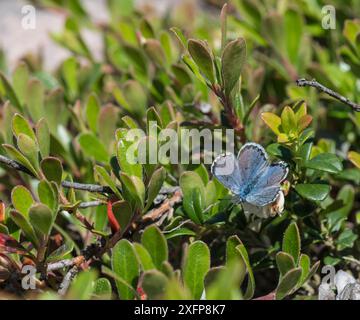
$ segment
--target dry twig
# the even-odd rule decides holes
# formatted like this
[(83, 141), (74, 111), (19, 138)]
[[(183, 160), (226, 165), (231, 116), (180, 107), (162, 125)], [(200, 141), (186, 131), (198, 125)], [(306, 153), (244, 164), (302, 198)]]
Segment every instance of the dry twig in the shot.
[(315, 79), (311, 80), (307, 80), (303, 78), (296, 80), (296, 84), (301, 87), (310, 86), (315, 88), (322, 92), (323, 92), (336, 99), (349, 106), (355, 111), (359, 112), (360, 110), (360, 104), (351, 101), (347, 98), (336, 92), (326, 87), (315, 80)]

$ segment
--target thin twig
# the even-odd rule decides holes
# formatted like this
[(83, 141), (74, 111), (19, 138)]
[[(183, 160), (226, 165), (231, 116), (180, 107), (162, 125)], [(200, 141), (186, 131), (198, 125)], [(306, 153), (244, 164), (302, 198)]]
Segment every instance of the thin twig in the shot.
[(64, 181), (60, 184), (65, 188), (71, 188), (90, 192), (103, 193), (113, 194), (113, 192), (110, 187), (93, 184), (86, 184), (74, 182), (66, 181)]
[(85, 261), (85, 257), (83, 256), (79, 256), (73, 259), (74, 263), (74, 264), (72, 268), (68, 271), (60, 285), (58, 290), (58, 294), (61, 295), (65, 295), (69, 287), (71, 282), (79, 271), (80, 271), (80, 265)]
[(84, 257), (83, 256), (79, 256), (72, 259), (67, 259), (52, 263), (47, 265), (47, 272), (48, 272), (60, 269), (67, 267), (69, 267), (84, 261)]
[(91, 207), (99, 206), (104, 205), (105, 205), (107, 204), (103, 201), (99, 200), (94, 200), (96, 201), (82, 202), (81, 202), (79, 206), (78, 207), (78, 208), (83, 209)]
[[(85, 184), (76, 182), (66, 181), (62, 181), (61, 185), (65, 188), (71, 188), (90, 192), (103, 193), (112, 194), (114, 193), (111, 189), (110, 187), (93, 184)], [(18, 162), (14, 160), (8, 158), (4, 156), (0, 155), (0, 163), (4, 164), (18, 171), (23, 172), (30, 175), (34, 177), (34, 175), (24, 166)]]
[(162, 218), (168, 216), (165, 214), (171, 214), (173, 209), (174, 205), (182, 201), (182, 193), (180, 189), (181, 188), (176, 189), (176, 190), (171, 198), (165, 200), (159, 207), (152, 210), (146, 214), (142, 216), (142, 222), (149, 222), (147, 221), (155, 222), (160, 220), (162, 223), (163, 219)]
[(336, 99), (349, 106), (355, 111), (359, 112), (360, 110), (360, 104), (351, 101), (347, 98), (336, 92), (326, 87), (315, 80), (315, 79), (311, 80), (307, 80), (303, 78), (301, 79), (296, 80), (296, 84), (301, 87), (310, 86), (315, 88), (322, 92), (323, 92)]
[(61, 295), (65, 295), (69, 287), (71, 282), (79, 271), (79, 267), (75, 265), (68, 271), (60, 285), (58, 290), (58, 294)]
[(8, 166), (18, 171), (20, 171), (28, 174), (32, 176), (34, 176), (33, 173), (24, 166), (16, 161), (11, 159), (9, 159), (1, 155), (0, 156), (0, 163), (6, 164)]

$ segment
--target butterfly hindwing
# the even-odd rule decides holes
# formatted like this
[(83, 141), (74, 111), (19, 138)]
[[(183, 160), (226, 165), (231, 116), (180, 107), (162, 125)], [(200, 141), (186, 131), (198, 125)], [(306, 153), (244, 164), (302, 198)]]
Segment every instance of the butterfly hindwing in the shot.
[(255, 184), (246, 197), (246, 201), (254, 205), (261, 206), (274, 202), (277, 197), (280, 190), (280, 186), (281, 182), (285, 179), (288, 173), (288, 168), (285, 162), (279, 162), (278, 163), (274, 163), (267, 166), (260, 176)]
[(253, 205), (258, 206), (264, 206), (271, 203), (275, 201), (277, 197), (280, 190), (280, 186), (271, 186), (263, 189), (257, 190), (253, 190), (246, 196), (245, 201)]
[(274, 163), (270, 164), (264, 169), (262, 173), (259, 177), (257, 181), (254, 185), (253, 189), (260, 189), (276, 185), (280, 185), (284, 180), (286, 177), (288, 173), (288, 167), (286, 163), (281, 161), (281, 162)]

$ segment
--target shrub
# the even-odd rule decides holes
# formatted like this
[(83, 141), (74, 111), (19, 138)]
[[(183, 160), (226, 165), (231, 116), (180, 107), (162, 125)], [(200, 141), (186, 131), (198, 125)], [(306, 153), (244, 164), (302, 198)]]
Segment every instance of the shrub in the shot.
[[(308, 2), (294, 3), (283, 8), (258, 1), (239, 0), (219, 8), (219, 18), (197, 8), (195, 21), (187, 22), (187, 14), (181, 6), (168, 17), (152, 19), (134, 9), (131, 1), (107, 1), (112, 18), (107, 24), (95, 25), (78, 1), (35, 1), (46, 7), (61, 7), (68, 15), (63, 32), (52, 35), (52, 39), (71, 53), (53, 74), (43, 70), (39, 58), (26, 56), (11, 74), (2, 69), (0, 85), (0, 139), (2, 146), (0, 154), (0, 287), (4, 295), (27, 296), (38, 298), (103, 299), (272, 299), (316, 297), (320, 264), (335, 265), (339, 268), (355, 272), (359, 255), (360, 112), (359, 105), (360, 25), (349, 5), (336, 0), (339, 20), (336, 31), (321, 29), (321, 10)], [(229, 190), (210, 174), (210, 165), (202, 163), (170, 163), (163, 158), (151, 163), (133, 163), (127, 155), (136, 145), (134, 157), (140, 157), (139, 146), (163, 148), (168, 141), (160, 136), (164, 128), (178, 133), (184, 129), (234, 129), (235, 151), (248, 141), (255, 141), (263, 146), (272, 159), (280, 159), (289, 165), (289, 173), (281, 188), (285, 196), (284, 209), (278, 208), (261, 218), (246, 214), (241, 205), (231, 201)], [(97, 62), (82, 36), (83, 27), (100, 31), (104, 41), (103, 59)], [(27, 265), (36, 268), (34, 290), (26, 291), (32, 280), (24, 270)], [(140, 132), (144, 134), (129, 140), (129, 132)], [(185, 148), (180, 140), (175, 149), (180, 153)], [(318, 79), (313, 81), (297, 80), (304, 77)], [(330, 93), (336, 100), (316, 91)]]

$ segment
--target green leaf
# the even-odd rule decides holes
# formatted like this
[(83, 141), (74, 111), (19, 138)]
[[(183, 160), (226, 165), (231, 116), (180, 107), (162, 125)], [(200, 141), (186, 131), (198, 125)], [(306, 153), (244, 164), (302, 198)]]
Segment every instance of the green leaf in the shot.
[[(154, 107), (151, 107), (146, 111), (147, 131), (150, 135), (151, 134), (150, 130), (151, 130), (150, 122), (154, 122), (157, 128), (155, 129), (159, 129), (163, 128), (163, 126), (161, 118), (159, 114)], [(153, 130), (156, 131), (156, 135), (158, 131), (159, 130)]]
[(148, 270), (143, 274), (141, 284), (142, 289), (143, 289), (147, 296), (149, 300), (157, 300), (162, 299), (165, 293), (166, 287), (169, 281), (167, 277), (161, 272), (157, 270)]
[(337, 195), (336, 200), (329, 205), (323, 212), (326, 216), (328, 225), (331, 232), (335, 232), (339, 230), (343, 221), (347, 218), (353, 208), (354, 201), (355, 197), (355, 191), (352, 185), (344, 185), (339, 191)]
[(338, 237), (336, 241), (337, 249), (339, 251), (343, 250), (346, 248), (352, 248), (354, 245), (355, 240), (358, 238), (358, 235), (354, 233), (351, 229), (347, 229), (343, 231), (342, 231)]
[(118, 17), (124, 17), (129, 16), (134, 13), (133, 12), (135, 8), (135, 5), (134, 0), (125, 0), (121, 1), (115, 0), (109, 0), (108, 3), (109, 7), (109, 11), (112, 15), (118, 19)]
[(40, 81), (36, 79), (31, 79), (28, 84), (27, 95), (27, 103), (26, 105), (32, 119), (36, 122), (40, 120), (44, 115), (45, 114), (44, 109), (44, 90), (45, 92), (43, 85)]
[(36, 230), (46, 236), (50, 233), (52, 227), (53, 221), (53, 216), (52, 212), (49, 207), (43, 204), (39, 203), (32, 206), (29, 211), (29, 219), (31, 224), (34, 228)]
[(145, 187), (143, 182), (139, 177), (135, 176), (130, 176), (123, 172), (121, 172), (120, 175), (120, 179), (123, 185), (123, 191), (126, 196), (123, 198), (128, 199), (132, 199), (134, 200), (137, 207), (142, 209), (144, 205), (145, 191)]
[(276, 290), (276, 292), (275, 296), (277, 300), (281, 300), (285, 297), (293, 292), (300, 278), (301, 278), (302, 270), (301, 268), (296, 268), (287, 272), (281, 279)]
[(44, 118), (41, 118), (36, 125), (36, 136), (40, 153), (42, 158), (48, 157), (50, 153), (50, 131), (47, 122)]
[(21, 105), (24, 105), (26, 97), (26, 93), (29, 77), (29, 71), (27, 66), (25, 62), (20, 62), (20, 63), (16, 68), (13, 73), (13, 77), (12, 81), (13, 85), (13, 88), (19, 101)]
[(98, 131), (99, 137), (101, 141), (107, 148), (111, 153), (113, 149), (114, 133), (117, 128), (118, 116), (119, 112), (119, 108), (112, 105), (107, 105), (102, 107), (99, 115), (98, 122), (98, 127), (102, 129)]
[(179, 41), (180, 44), (182, 45), (183, 49), (186, 49), (187, 45), (187, 43), (186, 39), (184, 35), (180, 29), (176, 27), (173, 27), (169, 29), (172, 31)]
[(78, 92), (78, 82), (77, 78), (78, 72), (78, 64), (77, 60), (73, 57), (71, 57), (64, 61), (64, 62), (62, 66), (62, 75), (64, 79), (67, 89), (67, 94), (69, 95), (70, 99), (73, 99), (77, 96)]
[(205, 278), (205, 282), (206, 300), (243, 300), (240, 290), (242, 280), (242, 268), (240, 260), (235, 260), (225, 267), (222, 266), (211, 268), (207, 274)]
[(123, 95), (125, 99), (126, 103), (120, 103), (122, 107), (124, 107), (127, 111), (136, 116), (141, 117), (145, 114), (147, 106), (147, 95), (144, 89), (141, 84), (133, 80), (129, 80), (124, 83), (123, 88)]
[(221, 49), (223, 50), (226, 44), (227, 38), (227, 3), (225, 3), (222, 8), (220, 15), (221, 27)]
[(12, 123), (12, 129), (13, 133), (17, 138), (21, 133), (28, 136), (33, 140), (35, 141), (36, 139), (35, 133), (34, 132), (28, 121), (21, 115), (17, 113), (13, 116)]
[(319, 170), (331, 173), (340, 173), (343, 169), (343, 167), (341, 161), (336, 155), (329, 153), (322, 153), (307, 161), (306, 160), (305, 167), (312, 169)]
[(6, 151), (9, 156), (13, 159), (17, 161), (25, 167), (33, 176), (38, 177), (38, 173), (37, 172), (29, 160), (21, 153), (14, 147), (12, 145), (4, 144), (2, 146)]
[(294, 258), (289, 254), (285, 252), (278, 252), (276, 256), (276, 260), (277, 266), (280, 272), (280, 275), (283, 276), (290, 270), (295, 268)]
[(301, 243), (299, 231), (297, 226), (295, 222), (294, 222), (289, 225), (285, 231), (282, 244), (282, 250), (286, 253), (290, 254), (293, 258), (295, 263), (295, 265), (297, 265), (300, 253)]
[[(124, 138), (121, 138), (118, 140), (117, 149), (117, 154), (116, 154), (119, 165), (122, 171), (129, 175), (130, 176), (136, 176), (140, 178), (142, 178), (142, 165), (136, 161), (136, 149), (135, 151), (134, 149), (134, 144), (137, 143), (132, 141), (128, 141)], [(132, 155), (130, 150), (134, 150)]]
[(160, 41), (159, 41), (155, 39), (147, 39), (143, 46), (144, 49), (149, 58), (158, 66), (161, 67), (166, 67), (166, 56), (164, 51), (161, 45)]
[(148, 185), (147, 198), (146, 205), (144, 209), (144, 213), (145, 212), (149, 209), (160, 190), (165, 180), (166, 176), (166, 170), (162, 167), (161, 167), (154, 172), (151, 177)]
[(295, 190), (303, 197), (309, 200), (316, 201), (321, 201), (325, 199), (329, 193), (331, 188), (329, 185), (323, 184), (298, 184), (295, 186)]
[(239, 279), (240, 283), (242, 283), (246, 275), (246, 268), (247, 270), (246, 264), (242, 256), (237, 248), (237, 246), (241, 245), (242, 243), (238, 236), (234, 235), (230, 237), (229, 237), (226, 243), (226, 265), (229, 266), (234, 261), (238, 261), (238, 266), (240, 271), (239, 275)]
[(241, 244), (236, 247), (236, 248), (240, 254), (243, 261), (246, 266), (247, 271), (248, 275), (248, 281), (246, 290), (244, 295), (244, 299), (250, 299), (253, 297), (255, 290), (255, 280), (250, 262), (247, 251), (244, 245), (241, 242)]
[(86, 117), (89, 128), (95, 133), (97, 133), (98, 129), (98, 120), (100, 109), (100, 103), (96, 94), (92, 93), (88, 98), (86, 106)]
[[(310, 269), (309, 273), (308, 273), (306, 278), (303, 281), (302, 279), (302, 284), (309, 280), (316, 272), (320, 264), (320, 261), (317, 261)], [(325, 261), (323, 262), (326, 264), (328, 264)]]
[(56, 211), (58, 206), (58, 204), (57, 193), (55, 196), (55, 192), (51, 183), (46, 180), (42, 180), (38, 185), (38, 192), (39, 200), (44, 204), (50, 208), (51, 210)]
[(305, 254), (301, 254), (299, 260), (299, 267), (301, 267), (302, 271), (301, 277), (299, 281), (299, 286), (303, 285), (307, 279), (310, 271), (311, 264), (309, 256), (308, 256)]
[(145, 229), (143, 233), (141, 238), (141, 242), (147, 250), (152, 258), (152, 260), (157, 269), (161, 270), (162, 263), (168, 259), (168, 249), (167, 242), (164, 236), (159, 229), (159, 228), (154, 225), (151, 225)]
[(348, 151), (348, 158), (356, 167), (360, 168), (360, 154), (354, 151), (350, 151), (349, 153)]
[(183, 207), (188, 217), (197, 224), (201, 224), (204, 222), (201, 205), (202, 204), (201, 199), (201, 195), (199, 189), (195, 188), (197, 189), (194, 189), (192, 194), (183, 198)]
[(48, 263), (51, 262), (59, 261), (61, 260), (73, 251), (74, 247), (74, 243), (72, 242), (66, 242), (55, 250), (48, 256), (46, 260)]
[(168, 241), (169, 239), (181, 236), (194, 236), (197, 234), (192, 230), (191, 230), (188, 228), (175, 228), (174, 230), (167, 232), (166, 232), (165, 236)]
[(117, 197), (121, 199), (122, 198), (121, 194), (116, 185), (114, 181), (104, 167), (103, 167), (96, 165), (94, 168), (96, 173), (97, 173), (106, 184), (106, 185), (110, 187), (113, 192), (117, 195)]
[(24, 215), (15, 210), (11, 210), (10, 212), (10, 216), (11, 218), (14, 222), (24, 233), (27, 238), (37, 247), (39, 246), (39, 242), (32, 226)]
[(34, 204), (34, 200), (29, 190), (23, 186), (19, 185), (15, 187), (14, 187), (11, 193), (11, 201), (15, 209), (19, 212), (26, 217), (28, 217), (29, 210), (32, 205)]
[(43, 173), (48, 181), (52, 182), (52, 181), (59, 185), (61, 184), (62, 178), (63, 168), (61, 162), (58, 158), (52, 157), (47, 157), (42, 160), (40, 164), (41, 169)]
[(210, 253), (209, 249), (205, 243), (201, 241), (195, 241), (189, 246), (183, 268), (183, 279), (185, 284), (189, 289), (194, 299), (200, 299), (202, 295), (204, 288), (204, 281), (206, 274), (210, 268)]
[(5, 90), (7, 98), (8, 98), (12, 105), (18, 109), (20, 111), (24, 110), (23, 109), (21, 104), (14, 90), (11, 85), (2, 72), (0, 72), (0, 79)]
[(99, 278), (95, 281), (93, 293), (96, 297), (98, 299), (108, 300), (111, 299), (112, 293), (112, 289), (110, 281), (106, 278), (102, 277), (104, 278)]
[(154, 30), (153, 29), (151, 25), (147, 19), (143, 18), (140, 22), (140, 30), (143, 37), (148, 39), (149, 38), (154, 38), (155, 36)]
[(66, 295), (66, 299), (73, 300), (88, 300), (90, 299), (94, 289), (94, 282), (96, 278), (96, 272), (94, 271), (81, 271), (77, 276), (71, 284), (68, 292)]
[(246, 44), (244, 38), (239, 38), (228, 43), (225, 47), (222, 54), (221, 61), (221, 69), (225, 92), (229, 96), (231, 92), (240, 78), (242, 69), (246, 59)]
[(281, 118), (275, 114), (270, 112), (264, 112), (260, 114), (262, 119), (271, 130), (277, 135), (281, 134), (280, 133), (281, 122)]
[(90, 133), (83, 133), (78, 136), (78, 141), (85, 155), (92, 157), (97, 161), (107, 163), (109, 160), (109, 156), (107, 151), (105, 147), (104, 146), (94, 134)]
[(127, 201), (122, 200), (115, 202), (112, 204), (112, 208), (114, 215), (120, 226), (121, 230), (125, 230), (131, 221), (132, 218), (134, 214), (129, 203)]
[(24, 134), (20, 133), (17, 140), (17, 143), (19, 150), (23, 153), (21, 154), (25, 155), (32, 165), (36, 170), (39, 166), (39, 154), (38, 156), (39, 151), (38, 146), (35, 141), (28, 136)]
[(134, 242), (133, 245), (134, 247), (139, 260), (143, 271), (154, 269), (156, 268), (154, 264), (151, 256), (145, 247), (139, 243)]
[(295, 65), (297, 64), (301, 45), (302, 45), (302, 36), (304, 35), (303, 30), (303, 24), (304, 26), (303, 20), (301, 16), (297, 11), (293, 10), (286, 10), (284, 14), (284, 21), (285, 37), (285, 41), (287, 50), (287, 54), (292, 64)]
[(215, 83), (215, 74), (213, 57), (206, 43), (200, 40), (190, 39), (188, 42), (188, 51), (203, 75), (207, 78), (210, 83)]
[(125, 281), (125, 284), (117, 279), (115, 279), (116, 284), (118, 291), (119, 297), (124, 300), (132, 300), (134, 297), (134, 292), (127, 287), (130, 286), (136, 289), (136, 281), (139, 275), (139, 264), (134, 247), (132, 245), (128, 240), (122, 238), (115, 246), (112, 251), (112, 269), (118, 277)]
[(296, 131), (297, 126), (295, 116), (295, 114), (291, 107), (287, 106), (283, 109), (283, 110), (281, 114), (281, 126), (284, 132), (288, 134), (288, 133)]
[(205, 189), (204, 184), (200, 176), (195, 172), (191, 171), (187, 171), (182, 174), (180, 178), (179, 183), (183, 193), (184, 198), (192, 198), (195, 189), (198, 189), (200, 193), (202, 203), (205, 203)]

